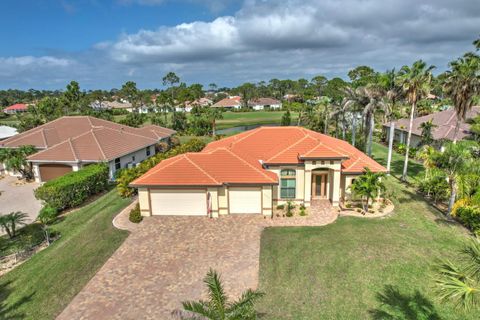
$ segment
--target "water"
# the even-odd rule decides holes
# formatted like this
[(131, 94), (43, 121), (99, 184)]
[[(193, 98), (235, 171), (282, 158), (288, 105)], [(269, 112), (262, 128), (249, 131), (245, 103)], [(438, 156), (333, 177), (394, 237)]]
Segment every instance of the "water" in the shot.
[(224, 129), (216, 130), (216, 133), (222, 135), (229, 135), (242, 132), (249, 130), (255, 129), (262, 126), (280, 126), (280, 124), (278, 123), (271, 123), (267, 124), (256, 124), (240, 126), (233, 127)]

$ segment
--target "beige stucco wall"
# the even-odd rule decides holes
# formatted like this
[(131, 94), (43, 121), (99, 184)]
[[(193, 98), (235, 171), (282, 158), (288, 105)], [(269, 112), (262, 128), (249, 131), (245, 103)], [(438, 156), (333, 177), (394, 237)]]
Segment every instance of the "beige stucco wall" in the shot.
[(219, 214), (221, 215), (225, 215), (229, 213), (228, 208), (228, 196), (227, 187), (223, 186), (218, 188), (218, 200)]
[(138, 196), (140, 207), (140, 209), (142, 216), (151, 216), (151, 212), (149, 196), (149, 190), (146, 188), (139, 188), (138, 191)]
[(354, 179), (359, 176), (357, 175), (352, 175), (342, 174), (342, 178), (344, 187), (342, 188), (343, 190), (341, 197), (343, 199), (350, 199), (352, 195), (350, 188), (353, 179)]
[(262, 189), (262, 214), (265, 216), (271, 216), (273, 212), (272, 211), (273, 201), (272, 186), (263, 186)]
[(280, 174), (281, 170), (288, 169), (292, 169), (296, 171), (296, 195), (295, 199), (281, 199), (280, 194), (280, 185), (273, 185), (272, 192), (272, 201), (274, 206), (281, 204), (285, 204), (288, 200), (295, 203), (300, 204), (304, 202), (305, 192), (305, 170), (303, 166), (284, 165), (286, 166), (277, 166), (268, 168), (268, 170), (275, 173), (279, 178), (280, 183)]
[(207, 192), (210, 194), (211, 212), (211, 217), (215, 217), (214, 218), (218, 217), (219, 213), (219, 203), (218, 188), (214, 187), (216, 188), (207, 188)]

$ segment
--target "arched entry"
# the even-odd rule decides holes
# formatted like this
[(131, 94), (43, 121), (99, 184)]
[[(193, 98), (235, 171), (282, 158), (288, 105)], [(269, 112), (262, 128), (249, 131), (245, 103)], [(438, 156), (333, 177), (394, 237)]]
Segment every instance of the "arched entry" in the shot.
[(328, 199), (329, 197), (330, 177), (328, 169), (316, 169), (312, 171), (312, 199)]

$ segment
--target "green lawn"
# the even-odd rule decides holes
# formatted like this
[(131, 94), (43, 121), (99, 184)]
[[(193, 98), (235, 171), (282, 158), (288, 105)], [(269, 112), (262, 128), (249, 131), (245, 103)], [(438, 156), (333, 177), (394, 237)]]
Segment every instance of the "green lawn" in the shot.
[(53, 243), (50, 247), (35, 255), (29, 260), (4, 276), (0, 278), (0, 319), (52, 319), (61, 312), (72, 299), (86, 284), (98, 270), (127, 237), (128, 232), (115, 229), (112, 224), (112, 219), (118, 212), (129, 204), (130, 200), (122, 199), (117, 195), (116, 190), (112, 190), (107, 194), (81, 209), (68, 215), (61, 221), (51, 228), (61, 234), (61, 238)]
[[(284, 111), (254, 111), (250, 112), (223, 112), (223, 119), (217, 120), (217, 129), (222, 129), (246, 125), (267, 124), (276, 123), (280, 123)], [(118, 122), (126, 117), (126, 115), (114, 115), (114, 120)], [(298, 117), (298, 113), (292, 112), (291, 114), (292, 118), (292, 122), (297, 121)], [(150, 124), (149, 119), (145, 124)], [(170, 119), (171, 113), (168, 115), (168, 119)], [(192, 117), (189, 113), (187, 117)]]
[[(372, 147), (372, 157), (378, 162), (386, 167), (387, 163), (388, 151), (388, 147), (378, 143), (373, 142)], [(399, 179), (401, 177), (403, 170), (405, 156), (397, 153), (394, 150), (392, 154), (391, 170), (391, 174)], [(408, 169), (408, 181), (414, 181), (419, 180), (424, 171), (424, 168), (422, 164), (414, 160), (410, 159)]]
[[(440, 213), (427, 204), (421, 197), (394, 178), (387, 178), (388, 189), (395, 191), (394, 201), (396, 208), (394, 214), (384, 219), (366, 219), (351, 217), (341, 217), (335, 223), (322, 227), (288, 228), (269, 228), (263, 232), (261, 244), (260, 267), (260, 289), (266, 293), (259, 306), (259, 311), (266, 313), (264, 319), (458, 319), (478, 319), (478, 313), (465, 314), (454, 309), (451, 304), (436, 301), (433, 290), (431, 265), (437, 258), (449, 256), (459, 248), (466, 235), (463, 229), (444, 220)], [(423, 310), (431, 310), (432, 314), (425, 318)], [(395, 316), (381, 316), (383, 311)]]

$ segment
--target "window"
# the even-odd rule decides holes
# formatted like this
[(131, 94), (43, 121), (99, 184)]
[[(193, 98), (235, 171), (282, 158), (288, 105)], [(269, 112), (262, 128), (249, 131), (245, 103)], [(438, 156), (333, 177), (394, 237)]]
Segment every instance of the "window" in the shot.
[(285, 169), (281, 171), (280, 192), (280, 197), (284, 199), (294, 199), (296, 195), (296, 174), (295, 170), (291, 169)]
[(132, 156), (132, 160), (134, 163), (135, 159), (135, 156)]
[(148, 158), (151, 154), (150, 147), (149, 145), (146, 149), (146, 155)]
[(121, 167), (120, 158), (116, 158), (115, 161), (115, 170), (117, 170), (121, 169)]

